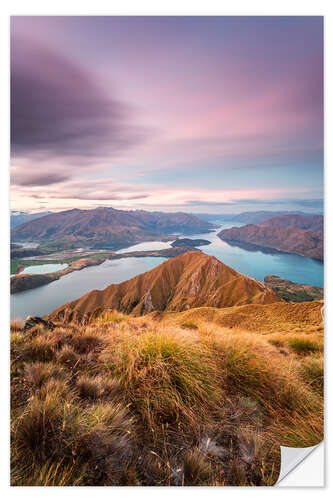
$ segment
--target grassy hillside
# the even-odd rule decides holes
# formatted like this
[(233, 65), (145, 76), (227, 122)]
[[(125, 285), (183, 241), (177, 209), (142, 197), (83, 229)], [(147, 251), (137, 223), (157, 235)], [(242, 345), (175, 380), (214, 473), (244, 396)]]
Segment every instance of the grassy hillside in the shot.
[[(37, 326), (24, 333), (19, 321), (13, 321), (11, 371), (12, 393), (12, 485), (272, 485), (279, 476), (280, 460), (279, 446), (312, 446), (323, 439), (323, 336), (320, 311), (322, 303), (307, 303), (307, 328), (300, 333), (295, 326), (290, 333), (282, 327), (297, 322), (297, 312), (274, 310), (291, 304), (278, 303), (265, 306), (254, 305), (230, 308), (226, 311), (209, 308), (201, 308), (181, 313), (152, 314), (138, 318), (111, 311), (103, 313), (89, 325), (61, 324), (52, 332)], [(260, 308), (270, 308), (271, 318), (275, 314), (277, 328), (273, 328), (273, 319), (269, 322)], [(252, 316), (249, 329), (244, 318)], [(237, 326), (229, 323), (237, 317)]]

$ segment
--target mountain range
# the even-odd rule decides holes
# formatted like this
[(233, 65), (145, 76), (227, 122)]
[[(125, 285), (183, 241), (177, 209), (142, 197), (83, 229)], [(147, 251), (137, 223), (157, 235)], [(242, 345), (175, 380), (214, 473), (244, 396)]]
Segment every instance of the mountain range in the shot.
[(149, 212), (141, 210), (129, 211), (117, 210), (110, 207), (106, 208), (102, 207), (90, 210), (74, 209), (56, 213), (52, 213), (42, 217), (25, 223), (12, 229), (12, 241), (32, 240), (47, 241), (58, 241), (95, 247), (103, 245), (118, 245), (124, 243), (132, 243), (152, 240), (167, 239), (174, 239), (174, 233), (192, 234), (212, 231), (215, 226), (190, 214), (179, 212), (175, 213)]
[(284, 228), (291, 227), (306, 230), (310, 230), (314, 232), (322, 233), (324, 229), (324, 219), (322, 215), (303, 216), (295, 214), (290, 214), (282, 216), (276, 216), (266, 220), (262, 222), (262, 225), (267, 225), (267, 226)]
[(103, 290), (93, 290), (77, 300), (63, 305), (51, 314), (50, 318), (67, 321), (78, 320), (91, 317), (97, 310), (114, 309), (129, 314), (140, 315), (156, 311), (183, 311), (193, 308), (206, 306), (220, 308), (248, 304), (268, 304), (282, 301), (269, 287), (255, 279), (244, 275), (227, 266), (215, 258), (198, 251), (193, 251), (168, 260), (151, 270), (119, 284), (113, 284)]
[(284, 252), (293, 253), (323, 261), (323, 216), (318, 215), (308, 216), (294, 214), (274, 217), (265, 221), (260, 224), (250, 224), (240, 227), (235, 227), (223, 230), (217, 235), (222, 239), (228, 242), (241, 242), (273, 249)]
[(23, 211), (11, 211), (10, 218), (10, 224), (11, 228), (15, 227), (19, 225), (42, 217), (46, 215), (48, 215), (52, 213), (51, 211), (40, 212), (36, 213), (30, 213)]
[(276, 216), (280, 216), (292, 214), (303, 215), (313, 215), (298, 211), (267, 211), (262, 210), (258, 211), (253, 211), (243, 212), (236, 214), (207, 214), (203, 213), (195, 215), (200, 218), (207, 221), (226, 222), (241, 222), (245, 224), (257, 224), (262, 222), (268, 219)]

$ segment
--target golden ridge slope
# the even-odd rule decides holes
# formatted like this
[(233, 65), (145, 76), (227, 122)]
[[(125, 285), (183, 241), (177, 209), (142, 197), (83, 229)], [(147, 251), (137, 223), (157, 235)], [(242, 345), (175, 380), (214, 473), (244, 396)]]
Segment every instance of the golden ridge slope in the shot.
[(95, 290), (72, 302), (63, 305), (50, 314), (51, 318), (69, 321), (82, 319), (82, 315), (91, 316), (96, 310), (113, 309), (129, 314), (140, 315), (155, 311), (182, 311), (192, 308), (205, 306), (221, 308), (254, 303), (259, 304), (268, 304), (282, 301), (272, 290), (259, 281), (244, 275), (225, 265), (213, 257), (197, 251), (193, 251), (168, 260), (155, 268), (132, 279), (119, 284), (113, 284), (103, 290)]
[[(290, 302), (279, 302), (268, 304), (251, 304), (220, 309), (209, 307), (194, 308), (190, 310), (176, 313), (174, 312), (166, 312), (159, 316), (159, 320), (178, 325), (183, 325), (190, 327), (194, 325), (199, 325), (203, 323), (220, 326), (229, 329), (238, 330), (262, 334), (279, 333), (285, 334), (296, 333), (303, 333), (305, 334), (323, 332), (323, 300), (316, 300), (311, 302), (296, 303)], [(157, 313), (151, 313), (152, 316)]]

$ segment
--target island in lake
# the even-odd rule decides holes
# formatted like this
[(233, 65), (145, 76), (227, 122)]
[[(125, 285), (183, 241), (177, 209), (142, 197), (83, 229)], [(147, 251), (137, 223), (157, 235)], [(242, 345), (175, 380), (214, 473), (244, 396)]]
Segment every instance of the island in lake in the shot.
[(200, 246), (209, 245), (211, 244), (211, 241), (203, 239), (196, 239), (184, 238), (180, 238), (171, 243), (172, 248), (173, 247), (196, 247)]

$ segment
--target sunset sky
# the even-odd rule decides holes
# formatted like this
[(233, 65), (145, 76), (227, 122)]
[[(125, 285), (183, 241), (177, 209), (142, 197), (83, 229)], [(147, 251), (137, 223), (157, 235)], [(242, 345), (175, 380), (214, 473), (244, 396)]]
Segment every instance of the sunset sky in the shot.
[(11, 17), (11, 209), (39, 211), (111, 206), (115, 208), (216, 213), (227, 213), (248, 210), (299, 210), (316, 213), (322, 211), (323, 183), (323, 18), (317, 17)]

